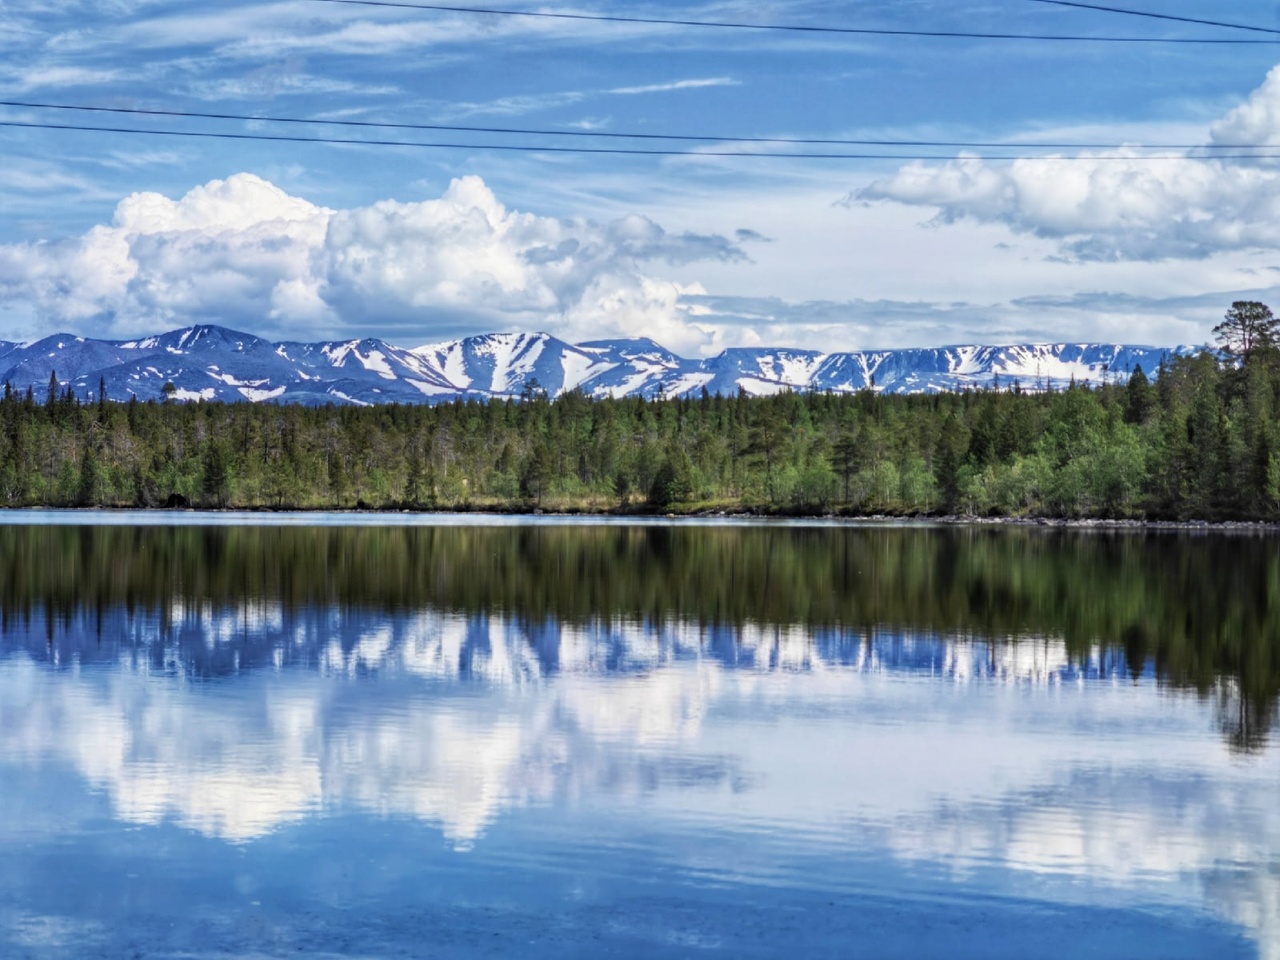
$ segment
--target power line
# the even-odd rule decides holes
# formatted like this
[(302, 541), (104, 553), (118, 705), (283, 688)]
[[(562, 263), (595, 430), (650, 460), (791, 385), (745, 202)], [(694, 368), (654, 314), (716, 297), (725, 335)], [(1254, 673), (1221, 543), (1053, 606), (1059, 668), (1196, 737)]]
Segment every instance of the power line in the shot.
[[(529, 144), (495, 144), (407, 141), (211, 131), (193, 131), (61, 124), (0, 120), (0, 127), (153, 136), (340, 145), (538, 153), (714, 158), (765, 158), (802, 160), (848, 160), (943, 161), (957, 159), (952, 156), (922, 154), (762, 152), (646, 149), (615, 147), (572, 147)], [(1207, 159), (1230, 160), (1280, 159), (1280, 154), (1245, 153), (1195, 157), (1179, 154), (1150, 154), (1138, 156), (1111, 155), (1083, 158), (1048, 155), (1008, 155), (972, 157), (991, 162), (1030, 160), (1071, 161), (1082, 159), (1101, 161), (1200, 160)]]
[(359, 6), (482, 15), (628, 24), (825, 34), (935, 38), (1157, 44), (1267, 45), (1280, 44), (1280, 40), (1227, 38), (1183, 38), (999, 33), (989, 32), (845, 27), (693, 20), (595, 14), (536, 11), (403, 2), (399, 0), (309, 0), (315, 2)]
[(1027, 0), (1032, 2), (1065, 7), (1112, 13), (1145, 18), (1248, 31), (1269, 34), (1280, 34), (1280, 29), (1238, 23), (1218, 21), (1107, 6), (1070, 0)]
[(747, 144), (906, 147), (1044, 150), (1056, 149), (1069, 150), (1175, 150), (1274, 149), (1276, 144), (1227, 143), (1223, 144), (1176, 143), (1029, 142), (893, 139), (763, 137), (568, 130), (545, 128), (500, 127), (329, 119), (205, 112), (0, 100), (0, 106), (6, 107), (180, 118), (295, 124), (331, 125), (361, 128), (374, 128), (511, 135), (550, 136)]

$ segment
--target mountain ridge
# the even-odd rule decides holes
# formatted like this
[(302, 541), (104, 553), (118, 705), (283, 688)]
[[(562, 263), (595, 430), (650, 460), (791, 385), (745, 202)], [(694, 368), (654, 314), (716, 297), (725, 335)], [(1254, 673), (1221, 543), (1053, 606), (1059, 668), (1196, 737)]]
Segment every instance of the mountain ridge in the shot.
[(1163, 358), (1201, 350), (1189, 345), (1169, 347), (1067, 341), (1000, 345), (954, 344), (939, 347), (827, 352), (794, 348), (732, 347), (704, 360), (683, 358), (649, 338), (600, 339), (573, 344), (546, 333), (489, 333), (405, 349), (377, 338), (309, 342), (267, 339), (214, 324), (199, 324), (133, 340), (100, 340), (72, 334), (54, 334), (29, 343), (0, 341), (0, 380), (42, 397), (52, 375), (81, 398), (94, 399), (101, 380), (110, 399), (277, 402), (311, 404), (435, 403), (468, 398), (495, 399), (518, 398), (542, 392), (554, 397), (576, 388), (594, 397), (676, 397), (709, 393), (767, 395), (787, 390), (840, 392), (931, 393), (976, 389), (1057, 390), (1071, 383), (1125, 382), (1135, 366), (1152, 372)]

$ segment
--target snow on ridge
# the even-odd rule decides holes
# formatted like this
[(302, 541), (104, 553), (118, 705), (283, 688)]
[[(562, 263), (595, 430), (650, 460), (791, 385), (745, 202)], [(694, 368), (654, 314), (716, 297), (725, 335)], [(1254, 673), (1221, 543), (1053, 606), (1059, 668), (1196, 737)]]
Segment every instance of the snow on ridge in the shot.
[(442, 365), (442, 371), (448, 381), (455, 384), (461, 389), (465, 389), (471, 385), (473, 379), (467, 374), (462, 344), (455, 344), (448, 350), (446, 362)]
[(364, 368), (373, 372), (383, 379), (395, 380), (396, 376), (387, 362), (384, 354), (378, 350), (371, 350), (367, 356), (361, 355), (358, 349), (353, 349), (352, 354), (361, 364)]
[(211, 371), (220, 370), (220, 368), (213, 364), (206, 373), (212, 378), (232, 387), (260, 388), (269, 382), (268, 378), (253, 380), (240, 380), (231, 374), (219, 372), (217, 374)]
[(945, 348), (944, 353), (948, 358), (950, 371), (959, 374), (977, 374), (982, 372), (983, 366), (983, 359), (980, 355), (983, 348), (976, 346), (959, 346), (961, 347)]
[(545, 334), (516, 334), (496, 337), (491, 341), (494, 345), (492, 352), (494, 364), (489, 391), (496, 394), (517, 392), (516, 375), (531, 373), (536, 362), (543, 352), (550, 337)]
[(563, 389), (566, 391), (574, 389), (586, 381), (616, 368), (618, 364), (598, 360), (577, 350), (570, 350), (563, 353), (561, 357), (561, 366), (563, 374)]
[(827, 359), (827, 355), (796, 351), (778, 350), (757, 358), (757, 364), (764, 378), (797, 387), (806, 387), (811, 385), (815, 374), (822, 364)]
[(790, 385), (774, 380), (767, 380), (756, 377), (745, 376), (738, 378), (737, 382), (750, 396), (773, 396), (791, 389)]
[(714, 378), (714, 374), (706, 372), (695, 372), (681, 375), (673, 381), (664, 385), (664, 392), (669, 397), (680, 397), (706, 387)]
[[(1067, 345), (1020, 345), (1002, 349), (990, 367), (992, 373), (1043, 380), (1083, 381), (1100, 379), (1104, 373), (1101, 363), (1091, 363), (1080, 360), (1068, 360), (1063, 357)], [(1090, 345), (1080, 345), (1086, 349)]]
[[(990, 345), (956, 344), (941, 347), (846, 352), (774, 348), (728, 348), (713, 358), (686, 359), (645, 338), (588, 341), (577, 346), (545, 333), (509, 332), (457, 339), (407, 350), (376, 339), (305, 343), (273, 343), (210, 324), (124, 342), (101, 341), (61, 334), (0, 350), (16, 383), (41, 388), (53, 368), (76, 392), (87, 396), (104, 374), (110, 396), (160, 397), (163, 383), (174, 382), (178, 399), (208, 399), (209, 379), (216, 381), (214, 397), (294, 401), (303, 403), (368, 401), (437, 402), (462, 395), (507, 397), (521, 394), (535, 378), (551, 397), (576, 387), (593, 396), (689, 396), (704, 387), (717, 391), (771, 394), (787, 390), (828, 390), (847, 393), (870, 388), (879, 393), (909, 393), (992, 388), (1057, 389), (1074, 380), (1079, 383), (1124, 382), (1138, 363), (1152, 374), (1163, 357), (1194, 353), (1195, 347), (1162, 348), (1064, 340), (1057, 343)], [(169, 356), (200, 355), (202, 363), (188, 367)]]
[(175, 389), (171, 395), (172, 399), (179, 401), (212, 401), (216, 396), (216, 388), (212, 387), (208, 387), (197, 391), (180, 388)]
[(336, 344), (323, 344), (320, 349), (320, 353), (329, 359), (331, 365), (335, 367), (344, 367), (347, 356), (359, 345), (359, 340)]
[(457, 389), (447, 385), (433, 384), (417, 378), (409, 377), (405, 381), (423, 394), (428, 397), (450, 396), (458, 393)]
[(617, 384), (596, 386), (591, 392), (596, 396), (611, 396), (614, 400), (643, 393), (645, 386), (654, 381), (661, 383), (660, 379), (656, 376), (662, 368), (633, 368), (633, 372)]
[(342, 400), (357, 406), (373, 406), (372, 403), (353, 397), (335, 388), (329, 390), (328, 394)]

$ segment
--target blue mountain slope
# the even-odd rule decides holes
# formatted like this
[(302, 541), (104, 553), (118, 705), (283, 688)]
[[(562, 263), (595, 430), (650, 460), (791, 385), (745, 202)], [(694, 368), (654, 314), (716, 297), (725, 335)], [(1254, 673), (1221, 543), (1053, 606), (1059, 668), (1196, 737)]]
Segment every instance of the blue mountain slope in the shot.
[(647, 338), (590, 341), (576, 346), (546, 334), (491, 334), (407, 349), (375, 339), (322, 342), (275, 342), (215, 325), (200, 325), (132, 341), (104, 341), (59, 334), (30, 344), (0, 343), (0, 379), (42, 396), (52, 372), (81, 397), (94, 397), (101, 379), (111, 399), (164, 399), (167, 383), (173, 399), (327, 404), (430, 403), (465, 397), (518, 397), (537, 389), (553, 396), (575, 388), (595, 396), (690, 396), (702, 392), (766, 395), (788, 389), (851, 392), (870, 388), (885, 393), (933, 392), (979, 388), (1059, 389), (1071, 382), (1124, 382), (1138, 364), (1152, 373), (1165, 355), (1194, 352), (1190, 346), (1168, 349), (1110, 344), (1069, 343), (998, 346), (958, 345), (938, 348), (836, 353), (788, 349), (734, 348), (707, 359), (682, 358)]
[(47, 386), (51, 373), (56, 372), (60, 383), (73, 382), (92, 375), (95, 380), (100, 372), (126, 362), (140, 355), (154, 352), (155, 348), (141, 349), (134, 343), (120, 343), (88, 339), (67, 334), (57, 334), (27, 345), (18, 345), (0, 360), (6, 367), (5, 377), (23, 390), (30, 384), (39, 395)]

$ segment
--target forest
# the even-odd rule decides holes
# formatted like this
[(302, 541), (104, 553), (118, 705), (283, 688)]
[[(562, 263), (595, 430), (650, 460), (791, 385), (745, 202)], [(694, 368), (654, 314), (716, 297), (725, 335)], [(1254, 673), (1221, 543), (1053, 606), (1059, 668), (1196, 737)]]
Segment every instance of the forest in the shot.
[(1170, 359), (1149, 373), (1136, 368), (1127, 382), (1032, 393), (1018, 387), (932, 395), (785, 393), (767, 397), (593, 398), (573, 391), (552, 399), (533, 390), (519, 400), (366, 407), (115, 401), (102, 388), (92, 403), (79, 398), (52, 375), (44, 397), (6, 385), (0, 405), (0, 506), (479, 510), (651, 513), (737, 512), (792, 515), (937, 515), (1184, 520), (1280, 520), (1280, 351), (1270, 310), (1260, 303), (1237, 302), (1217, 329), (1219, 349)]

